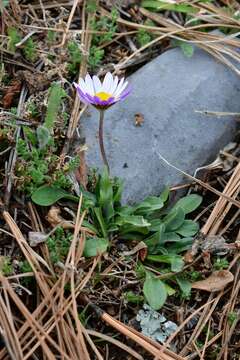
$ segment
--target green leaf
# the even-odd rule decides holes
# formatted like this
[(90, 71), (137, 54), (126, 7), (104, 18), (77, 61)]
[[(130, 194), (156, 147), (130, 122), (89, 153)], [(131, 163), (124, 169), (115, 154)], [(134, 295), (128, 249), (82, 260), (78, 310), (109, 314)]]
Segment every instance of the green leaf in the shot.
[(175, 272), (179, 272), (183, 269), (184, 263), (184, 262), (181, 256), (177, 255), (148, 255), (147, 258), (147, 260), (155, 262), (171, 264), (171, 271)]
[(108, 239), (102, 238), (93, 237), (91, 238), (86, 239), (83, 255), (86, 257), (93, 257), (101, 254), (107, 251), (108, 245), (109, 247), (109, 243)]
[(191, 58), (193, 56), (194, 52), (194, 48), (191, 44), (184, 42), (183, 41), (180, 45), (180, 47), (182, 51), (185, 56)]
[(105, 216), (107, 220), (109, 220), (113, 217), (114, 213), (113, 202), (113, 186), (106, 167), (105, 166), (103, 172), (100, 177), (99, 186), (99, 204), (100, 206), (103, 210), (104, 218)]
[(45, 206), (49, 206), (55, 203), (59, 200), (63, 198), (72, 200), (78, 203), (79, 199), (79, 198), (70, 194), (64, 190), (63, 189), (52, 186), (44, 185), (39, 188), (35, 191), (33, 192), (32, 197), (32, 201), (38, 205)]
[(171, 42), (173, 46), (177, 46), (180, 47), (184, 55), (185, 56), (190, 58), (192, 57), (194, 53), (194, 49), (193, 45), (190, 44), (184, 41), (180, 40), (173, 39)]
[(149, 305), (155, 310), (159, 310), (164, 304), (167, 298), (167, 291), (164, 283), (156, 277), (151, 273), (150, 272), (146, 272), (146, 279), (144, 283), (143, 290), (144, 295)]
[(39, 147), (40, 149), (44, 149), (49, 142), (51, 138), (51, 135), (49, 130), (44, 126), (39, 126), (36, 131)]
[(121, 179), (117, 178), (116, 178), (114, 182), (113, 193), (113, 203), (116, 204), (114, 203), (119, 203), (120, 205), (121, 201), (122, 194), (123, 188), (123, 181)]
[(183, 209), (179, 206), (180, 207), (174, 207), (164, 219), (163, 221), (166, 227), (166, 232), (171, 232), (175, 230), (180, 227), (183, 223), (185, 218), (185, 214)]
[(177, 242), (181, 240), (180, 236), (177, 234), (175, 233), (177, 232), (165, 232), (163, 235), (162, 241), (164, 242), (162, 243), (171, 242)]
[(66, 96), (66, 92), (62, 89), (60, 84), (56, 83), (53, 83), (50, 88), (48, 103), (44, 126), (46, 128), (51, 132), (53, 130), (55, 121), (56, 121), (58, 113), (59, 112), (62, 99)]
[(144, 241), (148, 248), (148, 252), (151, 254), (157, 253), (156, 252), (156, 250), (158, 246), (163, 246), (164, 244), (164, 242), (162, 240), (165, 228), (164, 224), (162, 224), (159, 228), (159, 230), (152, 235), (146, 239)]
[(147, 198), (144, 201), (137, 205), (134, 209), (134, 211), (136, 214), (140, 214), (141, 213), (143, 215), (149, 212), (153, 212), (157, 210), (160, 210), (164, 205), (164, 204), (161, 198), (152, 196)]
[(167, 246), (168, 253), (173, 254), (178, 254), (191, 248), (193, 243), (193, 238), (191, 237), (189, 238), (184, 238), (180, 239), (180, 241), (173, 243)]
[(185, 215), (192, 212), (198, 208), (202, 201), (202, 197), (196, 194), (192, 194), (182, 198), (174, 205), (173, 209), (180, 208), (184, 211)]
[(142, 2), (142, 6), (144, 7), (153, 9), (159, 11), (163, 10), (167, 10), (179, 12), (189, 14), (193, 14), (198, 12), (198, 9), (191, 6), (183, 3), (181, 4), (175, 4), (162, 1), (158, 0), (147, 0)]
[(181, 226), (177, 229), (176, 230), (177, 233), (185, 237), (191, 237), (195, 235), (198, 232), (199, 228), (199, 224), (191, 220), (185, 220)]
[(119, 221), (121, 225), (127, 225), (125, 224), (133, 225), (137, 227), (149, 227), (151, 224), (142, 216), (132, 215), (128, 215), (130, 216), (125, 216), (120, 218)]
[(163, 224), (162, 220), (158, 219), (150, 219), (149, 221), (151, 222), (151, 226), (150, 226), (149, 230), (153, 232), (158, 231), (159, 231), (160, 228)]
[(105, 223), (102, 212), (101, 208), (100, 208), (94, 207), (96, 208), (93, 208), (94, 213), (100, 226), (102, 233), (102, 234), (106, 239), (107, 237), (107, 233), (108, 235), (107, 228), (106, 223)]
[(187, 297), (190, 295), (191, 291), (191, 283), (189, 281), (178, 275), (179, 276), (175, 276), (175, 278), (184, 296)]
[(160, 196), (160, 198), (164, 203), (168, 200), (170, 192), (170, 188), (169, 187), (165, 187), (163, 191)]

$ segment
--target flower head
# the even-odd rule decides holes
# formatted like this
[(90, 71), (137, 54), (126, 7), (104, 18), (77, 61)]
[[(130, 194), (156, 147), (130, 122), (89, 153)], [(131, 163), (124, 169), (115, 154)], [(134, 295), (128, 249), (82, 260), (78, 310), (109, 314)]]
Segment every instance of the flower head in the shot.
[(105, 76), (102, 83), (96, 75), (92, 77), (88, 74), (86, 75), (85, 80), (81, 78), (78, 84), (74, 83), (80, 98), (85, 104), (91, 104), (100, 110), (104, 110), (111, 106), (117, 102), (126, 98), (129, 94), (131, 90), (126, 80), (125, 82), (123, 77), (120, 81), (117, 76), (113, 76), (109, 71)]

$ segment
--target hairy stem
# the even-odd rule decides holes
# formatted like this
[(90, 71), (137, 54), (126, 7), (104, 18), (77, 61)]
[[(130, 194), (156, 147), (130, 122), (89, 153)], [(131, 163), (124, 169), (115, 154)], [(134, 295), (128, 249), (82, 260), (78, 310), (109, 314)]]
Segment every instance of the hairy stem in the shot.
[(103, 162), (107, 168), (109, 174), (109, 166), (106, 155), (104, 147), (103, 136), (103, 130), (104, 114), (104, 110), (100, 110), (99, 113), (100, 113), (99, 124), (99, 142), (101, 154)]

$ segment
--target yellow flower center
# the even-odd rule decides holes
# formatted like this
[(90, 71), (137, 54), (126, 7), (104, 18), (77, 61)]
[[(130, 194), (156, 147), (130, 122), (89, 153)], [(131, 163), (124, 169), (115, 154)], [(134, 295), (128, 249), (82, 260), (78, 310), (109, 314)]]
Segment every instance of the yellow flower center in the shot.
[(109, 100), (110, 97), (111, 99), (112, 95), (109, 94), (104, 92), (99, 92), (94, 95), (97, 96), (100, 100), (105, 101)]

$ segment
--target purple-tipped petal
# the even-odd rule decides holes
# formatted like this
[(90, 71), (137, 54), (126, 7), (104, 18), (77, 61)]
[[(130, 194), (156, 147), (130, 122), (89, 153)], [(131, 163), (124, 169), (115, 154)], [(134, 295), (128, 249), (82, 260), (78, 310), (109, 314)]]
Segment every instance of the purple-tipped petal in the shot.
[(94, 104), (95, 103), (94, 96), (88, 95), (90, 94), (85, 94), (85, 96), (90, 104)]
[(87, 98), (86, 97), (86, 96), (81, 89), (78, 84), (74, 83), (74, 85), (77, 91), (79, 97), (81, 101), (85, 103), (86, 104), (90, 103), (89, 102)]
[(129, 85), (122, 93), (122, 94), (119, 95), (119, 99), (121, 100), (124, 100), (132, 91), (132, 86)]

